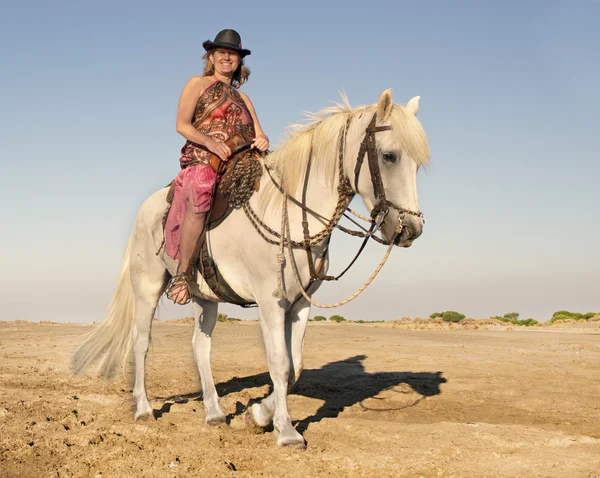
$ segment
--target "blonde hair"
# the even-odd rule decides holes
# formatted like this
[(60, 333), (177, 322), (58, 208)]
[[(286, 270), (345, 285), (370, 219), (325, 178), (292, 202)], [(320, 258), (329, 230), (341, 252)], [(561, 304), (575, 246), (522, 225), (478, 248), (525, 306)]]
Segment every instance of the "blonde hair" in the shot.
[[(240, 55), (240, 63), (237, 68), (233, 75), (231, 84), (234, 88), (239, 89), (244, 83), (248, 81), (250, 75), (250, 71), (244, 64), (244, 62)], [(212, 76), (215, 72), (215, 68), (213, 63), (210, 58), (210, 55), (214, 53), (215, 49), (213, 48), (206, 52), (206, 53), (203, 57), (205, 64), (202, 76)]]

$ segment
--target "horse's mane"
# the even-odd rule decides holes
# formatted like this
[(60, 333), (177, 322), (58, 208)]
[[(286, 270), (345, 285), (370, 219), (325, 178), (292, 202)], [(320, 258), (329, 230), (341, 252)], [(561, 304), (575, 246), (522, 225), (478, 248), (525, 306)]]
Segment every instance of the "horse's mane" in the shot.
[[(312, 155), (311, 172), (311, 181), (316, 181), (331, 189), (337, 177), (337, 163), (339, 134), (349, 118), (353, 121), (374, 113), (377, 105), (361, 106), (353, 109), (346, 96), (342, 94), (342, 101), (315, 113), (306, 113), (308, 123), (291, 125), (287, 131), (288, 138), (277, 151), (272, 152), (265, 159), (266, 166), (274, 171), (276, 176), (283, 180), (286, 191), (295, 196), (302, 187), (309, 156)], [(390, 119), (395, 136), (399, 139), (401, 149), (420, 165), (426, 165), (429, 160), (429, 148), (425, 133), (421, 125), (414, 115), (406, 110), (402, 105), (394, 104)], [(261, 203), (265, 211), (275, 199), (281, 198), (277, 187), (268, 180), (261, 195)]]

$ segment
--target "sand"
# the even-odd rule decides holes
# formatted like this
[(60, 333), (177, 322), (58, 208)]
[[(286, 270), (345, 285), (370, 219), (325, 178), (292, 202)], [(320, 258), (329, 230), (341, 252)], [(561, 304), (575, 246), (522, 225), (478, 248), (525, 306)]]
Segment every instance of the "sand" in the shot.
[(69, 357), (93, 326), (27, 324), (6, 322), (0, 325), (0, 477), (13, 477), (327, 476), (490, 477), (600, 477), (600, 330), (596, 325), (588, 327), (479, 330), (408, 330), (386, 326), (322, 323), (309, 323), (305, 349), (305, 371), (289, 401), (290, 416), (308, 444), (305, 450), (278, 448), (273, 430), (258, 431), (246, 425), (244, 413), (247, 401), (264, 396), (270, 384), (258, 323), (218, 323), (213, 344), (213, 371), (229, 425), (206, 426), (199, 382), (191, 351), (192, 325), (155, 323), (148, 361), (147, 385), (156, 420), (133, 422), (130, 382), (124, 378), (105, 383), (91, 374), (73, 379), (68, 370)]

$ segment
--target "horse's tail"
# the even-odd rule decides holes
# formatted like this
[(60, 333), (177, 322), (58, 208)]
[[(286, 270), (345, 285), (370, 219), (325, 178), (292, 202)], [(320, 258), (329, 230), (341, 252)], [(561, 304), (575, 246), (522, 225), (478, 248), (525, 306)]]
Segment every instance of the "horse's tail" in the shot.
[(130, 237), (126, 248), (121, 271), (117, 286), (108, 308), (106, 316), (102, 323), (87, 335), (83, 343), (74, 354), (71, 361), (71, 370), (76, 374), (82, 374), (93, 362), (100, 359), (97, 371), (101, 375), (110, 377), (119, 365), (124, 366), (128, 355), (132, 348), (134, 321), (134, 297), (130, 273), (130, 260), (132, 237)]

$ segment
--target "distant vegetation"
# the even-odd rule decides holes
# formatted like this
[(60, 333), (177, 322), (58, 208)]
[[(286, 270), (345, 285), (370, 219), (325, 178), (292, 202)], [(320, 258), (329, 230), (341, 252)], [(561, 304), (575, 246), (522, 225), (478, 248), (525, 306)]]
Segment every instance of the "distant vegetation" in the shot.
[[(434, 312), (426, 319), (421, 318), (411, 319), (407, 317), (393, 321), (379, 320), (348, 320), (339, 314), (332, 315), (327, 319), (324, 315), (319, 315), (309, 318), (309, 322), (326, 322), (358, 324), (379, 324), (384, 323), (394, 326), (403, 326), (407, 323), (411, 323), (419, 327), (431, 327), (442, 326), (444, 322), (451, 324), (459, 324), (459, 327), (472, 328), (476, 329), (482, 326), (495, 326), (499, 325), (497, 321), (507, 324), (526, 327), (537, 326), (546, 326), (563, 321), (579, 321), (600, 322), (600, 312), (590, 312), (584, 313), (561, 310), (554, 312), (550, 321), (540, 323), (533, 318), (521, 319), (519, 312), (510, 312), (500, 316), (494, 316), (487, 319), (480, 319), (468, 318), (460, 312), (450, 310), (442, 312)], [(242, 319), (230, 317), (226, 314), (219, 312), (216, 317), (218, 322), (238, 322)], [(167, 323), (181, 324), (194, 323), (194, 317), (186, 317), (178, 319), (166, 320)], [(454, 325), (444, 326), (454, 328)]]
[[(361, 320), (363, 319), (355, 320), (346, 320), (343, 316), (337, 315), (332, 315), (329, 320), (338, 323), (345, 322), (350, 323), (365, 324), (369, 324), (382, 323), (387, 322), (384, 320)], [(318, 322), (327, 321), (328, 319), (324, 316), (318, 315), (309, 320), (309, 322)]]
[[(537, 325), (538, 321), (532, 318), (530, 318), (523, 320), (519, 320), (519, 312), (511, 312), (500, 316), (495, 316), (490, 318), (506, 323), (510, 323), (514, 325), (529, 326)], [(452, 323), (458, 323), (465, 319), (465, 315), (456, 311), (446, 311), (442, 312), (435, 312), (430, 315), (431, 320), (440, 317), (445, 321)]]
[(516, 312), (506, 313), (504, 316), (495, 316), (490, 319), (495, 319), (506, 323), (510, 323), (514, 325), (527, 326), (534, 326), (539, 323), (536, 319), (531, 318), (520, 320), (519, 319), (520, 314)]
[(447, 322), (457, 323), (464, 319), (465, 319), (465, 315), (455, 311), (445, 311), (440, 314), (443, 320)]
[(437, 319), (435, 318), (441, 317), (444, 321), (448, 322), (457, 323), (464, 319), (465, 319), (465, 315), (455, 311), (446, 311), (442, 312), (435, 312), (428, 316), (432, 319)]
[(329, 320), (335, 322), (339, 323), (341, 322), (345, 322), (346, 320), (343, 316), (337, 315), (334, 315), (330, 316)]
[(219, 312), (217, 315), (217, 322), (237, 322), (241, 321), (241, 319), (230, 317), (228, 317), (228, 315), (224, 313)]
[(326, 317), (322, 316), (323, 315), (320, 315), (316, 316), (312, 319), (308, 319), (311, 321), (325, 321), (327, 320)]
[(552, 317), (551, 322), (555, 322), (563, 320), (577, 320), (575, 321), (584, 320), (588, 320), (600, 314), (600, 312), (589, 312), (584, 314), (577, 312), (572, 312), (565, 310), (561, 310), (554, 313)]

